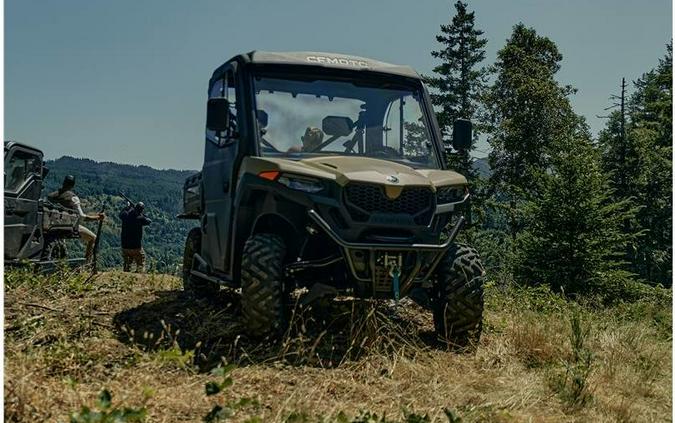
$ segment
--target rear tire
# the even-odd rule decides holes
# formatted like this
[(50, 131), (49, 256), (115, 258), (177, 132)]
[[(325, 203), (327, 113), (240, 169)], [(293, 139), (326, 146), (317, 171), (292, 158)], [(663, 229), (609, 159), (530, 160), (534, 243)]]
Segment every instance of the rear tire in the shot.
[(279, 235), (262, 233), (251, 236), (243, 246), (241, 267), (242, 307), (244, 320), (250, 334), (254, 337), (280, 337), (287, 328), (287, 297), (284, 282), (283, 265), (286, 249), (283, 239)]
[(465, 245), (458, 244), (451, 247), (440, 261), (436, 270), (436, 276), (432, 292), (432, 301), (434, 324), (437, 335), (457, 347), (465, 347), (477, 344), (481, 336), (484, 302), (483, 283), (484, 269), (479, 256), (475, 249)]
[(192, 265), (194, 254), (201, 253), (201, 228), (192, 228), (188, 234), (185, 245), (183, 261), (183, 285), (184, 291), (197, 298), (205, 298), (214, 297), (218, 293), (220, 286), (216, 283), (199, 278), (191, 274)]
[(54, 238), (46, 241), (42, 251), (41, 258), (42, 260), (51, 261), (61, 260), (66, 259), (68, 255), (65, 240), (56, 238)]

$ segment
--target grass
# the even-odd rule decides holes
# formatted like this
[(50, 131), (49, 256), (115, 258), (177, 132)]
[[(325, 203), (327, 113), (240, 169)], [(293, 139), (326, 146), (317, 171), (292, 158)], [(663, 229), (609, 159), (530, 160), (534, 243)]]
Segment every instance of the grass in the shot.
[[(42, 277), (19, 271), (8, 271), (5, 277), (5, 421), (69, 421), (70, 415), (88, 410), (103, 414), (139, 412), (150, 422), (202, 421), (208, 414), (233, 421), (346, 422), (486, 422), (653, 421), (670, 420), (672, 405), (671, 380), (672, 320), (670, 291), (655, 289), (641, 300), (604, 307), (569, 302), (543, 288), (527, 289), (487, 284), (484, 335), (474, 354), (452, 353), (434, 342), (431, 314), (404, 300), (400, 305), (343, 300), (326, 302), (308, 310), (296, 307), (291, 328), (282, 343), (258, 343), (246, 338), (240, 319), (238, 295), (224, 290), (212, 301), (193, 301), (181, 294), (178, 278), (158, 274), (142, 275), (108, 272), (93, 278), (70, 272)], [(211, 373), (226, 363), (234, 365), (225, 375)], [(100, 400), (103, 390), (114, 395), (112, 403)], [(214, 395), (206, 395), (205, 385), (220, 386)]]

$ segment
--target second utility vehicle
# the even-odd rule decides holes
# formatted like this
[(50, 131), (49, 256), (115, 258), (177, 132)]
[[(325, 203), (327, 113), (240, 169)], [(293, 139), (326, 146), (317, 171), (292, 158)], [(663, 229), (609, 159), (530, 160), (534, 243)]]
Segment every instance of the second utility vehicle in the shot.
[[(287, 324), (289, 292), (303, 286), (314, 292), (342, 293), (363, 298), (399, 299), (413, 292), (426, 294), (438, 335), (460, 346), (479, 338), (483, 308), (482, 265), (475, 249), (453, 242), (464, 221), (457, 209), (469, 196), (466, 177), (447, 169), (442, 138), (428, 94), (419, 75), (411, 68), (359, 57), (315, 52), (272, 53), (256, 51), (236, 56), (215, 70), (208, 84), (205, 152), (203, 170), (186, 181), (184, 189), (184, 211), (179, 217), (197, 219), (198, 225), (188, 233), (184, 254), (183, 275), (185, 290), (201, 296), (211, 296), (222, 284), (241, 289), (243, 316), (252, 336), (279, 336)], [(453, 126), (453, 147), (466, 148), (471, 142), (471, 122), (459, 119)]]
[(84, 263), (84, 257), (67, 259), (65, 239), (79, 238), (78, 230), (80, 218), (77, 212), (49, 202), (40, 198), (43, 192), (44, 179), (48, 172), (48, 168), (44, 166), (42, 151), (28, 145), (12, 141), (4, 141), (4, 263), (8, 265), (31, 263), (48, 269), (65, 260), (70, 265), (78, 265)]

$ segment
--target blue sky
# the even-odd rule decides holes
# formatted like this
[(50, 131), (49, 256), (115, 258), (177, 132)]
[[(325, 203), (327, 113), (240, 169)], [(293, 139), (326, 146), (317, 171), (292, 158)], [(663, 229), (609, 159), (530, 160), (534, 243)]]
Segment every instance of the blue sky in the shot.
[[(165, 0), (5, 0), (5, 139), (19, 140), (42, 148), (50, 159), (65, 155), (164, 168), (200, 169), (203, 155), (203, 131), (207, 81), (213, 69), (235, 54), (252, 50), (319, 50), (360, 55), (394, 63), (409, 64), (422, 73), (429, 73), (435, 64), (429, 52), (437, 47), (435, 36), (454, 10), (452, 1), (423, 1), (289, 0), (285, 1)], [(579, 89), (572, 100), (576, 111), (586, 116), (595, 134), (604, 123), (597, 117), (609, 103), (608, 96), (617, 92), (622, 75), (632, 81), (656, 65), (672, 35), (672, 6), (670, 0), (538, 0), (475, 0), (468, 6), (476, 12), (477, 26), (485, 31), (488, 42), (486, 65), (494, 61), (496, 51), (503, 46), (514, 24), (522, 22), (555, 41), (564, 57), (558, 79)]]

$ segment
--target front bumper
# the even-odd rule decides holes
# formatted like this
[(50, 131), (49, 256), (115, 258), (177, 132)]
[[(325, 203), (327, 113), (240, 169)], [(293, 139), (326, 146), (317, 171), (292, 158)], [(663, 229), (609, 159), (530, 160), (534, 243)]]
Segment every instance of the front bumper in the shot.
[(391, 255), (401, 257), (405, 256), (405, 265), (401, 277), (400, 293), (405, 296), (415, 281), (422, 282), (432, 274), (441, 259), (453, 242), (464, 223), (464, 217), (459, 217), (445, 242), (441, 244), (418, 244), (351, 242), (342, 239), (330, 225), (314, 210), (310, 209), (308, 213), (310, 219), (334, 241), (341, 249), (345, 260), (348, 264), (351, 274), (365, 292), (361, 293), (378, 297), (388, 297), (392, 294), (391, 279), (387, 275), (386, 270), (383, 266), (382, 259)]

